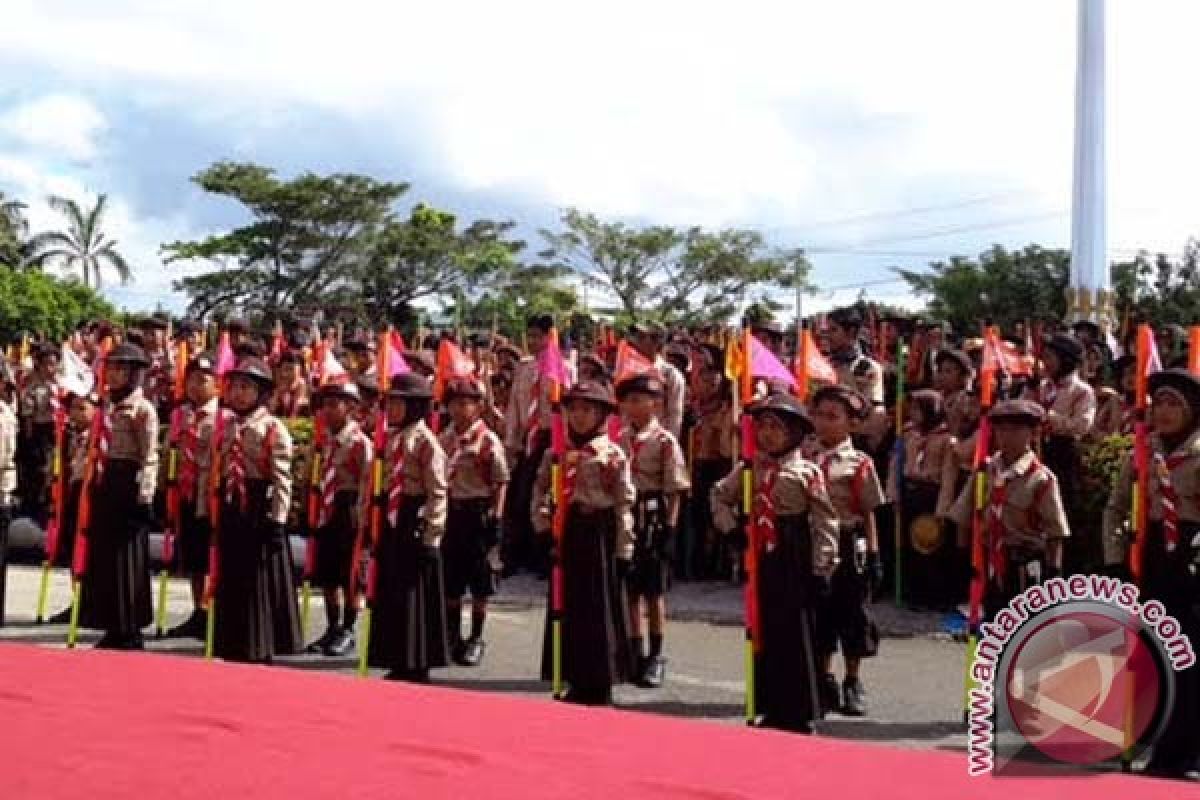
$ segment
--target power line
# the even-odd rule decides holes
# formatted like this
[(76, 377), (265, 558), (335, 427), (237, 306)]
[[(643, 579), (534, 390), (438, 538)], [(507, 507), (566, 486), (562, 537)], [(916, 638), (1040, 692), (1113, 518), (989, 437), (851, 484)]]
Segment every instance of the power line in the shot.
[(797, 226), (780, 226), (767, 229), (767, 232), (787, 232), (794, 233), (832, 227), (839, 227), (867, 222), (900, 218), (944, 211), (950, 211), (990, 203), (1021, 196), (1017, 191), (967, 199), (952, 203), (882, 212), (871, 212), (804, 224)]

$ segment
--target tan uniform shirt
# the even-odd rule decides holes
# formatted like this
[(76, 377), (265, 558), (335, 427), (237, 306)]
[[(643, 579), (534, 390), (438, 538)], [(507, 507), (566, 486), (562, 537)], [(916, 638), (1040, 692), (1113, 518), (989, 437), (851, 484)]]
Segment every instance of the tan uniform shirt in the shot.
[[(754, 462), (754, 488), (755, 494), (764, 486), (767, 466), (778, 465), (778, 470), (772, 492), (777, 516), (791, 516), (808, 513), (813, 545), (813, 568), (816, 575), (831, 576), (837, 565), (839, 532), (836, 512), (830, 499), (820, 467), (802, 456), (800, 449), (796, 448), (778, 459), (759, 453)], [(738, 509), (743, 501), (741, 467), (735, 469), (713, 488), (711, 499), (714, 523), (718, 529), (727, 533), (736, 527)]]
[(286, 419), (310, 415), (311, 404), (309, 387), (303, 379), (302, 379), (291, 387), (286, 388), (282, 387), (276, 389), (272, 396), (271, 403), (271, 412), (278, 417)]
[(1099, 390), (1096, 394), (1097, 410), (1092, 429), (1089, 433), (1089, 437), (1098, 439), (1111, 435), (1121, 433), (1124, 419), (1124, 406), (1120, 393), (1110, 388), (1106, 387)]
[(1076, 372), (1057, 382), (1047, 379), (1034, 391), (1027, 390), (1026, 397), (1042, 405), (1047, 411), (1043, 429), (1048, 435), (1065, 436), (1079, 440), (1088, 434), (1094, 423), (1097, 409), (1095, 395), (1092, 387), (1079, 378)]
[[(219, 405), (217, 398), (213, 398), (198, 410), (189, 404), (183, 407), (182, 412), (179, 452), (178, 477), (187, 473), (186, 464), (189, 459), (189, 450), (194, 454), (194, 465), (196, 481), (193, 501), (197, 517), (204, 518), (208, 515), (208, 495), (211, 476), (212, 448), (212, 441)], [(231, 426), (235, 416), (227, 412), (223, 412), (226, 416), (226, 424)]]
[(450, 499), (484, 499), (493, 497), (498, 489), (510, 480), (504, 448), (498, 436), (490, 430), (483, 419), (479, 419), (462, 434), (452, 425), (442, 432), (439, 440), (447, 460), (447, 478)]
[(230, 455), (235, 438), (240, 434), (244, 457), (246, 481), (267, 480), (270, 485), (268, 490), (267, 517), (272, 523), (285, 524), (291, 507), (292, 489), (292, 438), (285, 424), (261, 406), (243, 419), (235, 416), (226, 420), (222, 445), (222, 465), (226, 470), (230, 462)]
[[(1151, 436), (1151, 453), (1147, 492), (1148, 498), (1147, 512), (1150, 522), (1161, 522), (1163, 518), (1163, 486), (1167, 482), (1176, 492), (1178, 520), (1182, 522), (1200, 522), (1200, 431), (1196, 431), (1175, 450), (1168, 454), (1162, 441), (1158, 436)], [(1125, 532), (1131, 509), (1132, 488), (1134, 482), (1133, 453), (1129, 452), (1123, 461), (1116, 485), (1110, 495), (1103, 515), (1104, 551), (1106, 564), (1122, 563), (1125, 559), (1129, 539)]]
[(621, 431), (620, 445), (630, 462), (631, 474), (636, 489), (640, 492), (662, 492), (673, 495), (685, 491), (691, 486), (682, 450), (674, 436), (654, 419), (639, 432), (628, 426)]
[[(912, 426), (908, 426), (903, 433), (904, 455), (904, 477), (906, 481), (921, 481), (929, 483), (940, 484), (943, 477), (943, 465), (948, 458), (952, 458), (957, 441), (943, 424), (929, 433), (923, 432)], [(895, 477), (897, 473), (894, 457), (888, 479), (888, 496), (893, 499), (897, 498), (898, 489)]]
[(108, 455), (108, 461), (132, 461), (140, 466), (138, 481), (138, 502), (142, 505), (153, 503), (158, 477), (158, 416), (155, 407), (145, 397), (140, 388), (136, 388), (123, 400), (109, 410), (111, 431)]
[[(633, 483), (629, 461), (620, 446), (609, 439), (606, 433), (601, 433), (581, 449), (569, 451), (564, 458), (575, 461), (578, 470), (571, 505), (587, 512), (614, 509), (616, 519), (616, 558), (626, 560), (633, 558), (634, 536), (632, 511), (637, 491)], [(553, 453), (548, 451), (539, 467), (531, 504), (535, 529), (544, 532), (549, 529), (551, 509), (548, 504)]]
[(956, 439), (943, 460), (939, 494), (935, 513), (940, 516), (946, 516), (957, 498), (958, 492), (957, 485), (960, 475), (973, 471), (978, 429), (965, 439)]
[(321, 463), (323, 472), (331, 462), (335, 465), (335, 484), (337, 492), (350, 491), (365, 494), (368, 488), (373, 450), (371, 440), (353, 419), (348, 419), (342, 429), (336, 434), (331, 435), (324, 445)]
[(423, 516), (425, 523), (422, 539), (426, 545), (435, 546), (439, 544), (445, 530), (447, 511), (447, 461), (445, 453), (438, 439), (421, 420), (404, 429), (389, 431), (389, 439), (384, 467), (385, 485), (398, 458), (403, 458), (403, 476), (402, 493), (409, 497), (425, 497)]
[[(506, 411), (504, 443), (510, 453), (525, 453), (531, 429), (550, 430), (552, 418), (551, 381), (540, 379), (537, 361), (532, 357), (527, 357), (517, 364), (514, 375), (509, 405)], [(570, 378), (574, 376), (569, 362), (566, 366)]]
[(698, 419), (692, 430), (693, 448), (692, 459), (696, 461), (730, 459), (733, 453), (735, 424), (730, 406), (723, 403), (713, 408), (696, 410)]
[(655, 359), (655, 366), (661, 375), (664, 383), (663, 412), (661, 418), (661, 424), (678, 441), (681, 434), (687, 390), (686, 380), (680, 371), (673, 365), (660, 355)]
[[(1003, 467), (999, 453), (992, 456), (987, 463), (987, 489), (985, 514), (992, 514), (990, 506), (997, 486), (1003, 485), (1004, 503), (1001, 515), (1005, 546), (1009, 548), (1043, 553), (1051, 540), (1067, 538), (1070, 533), (1056, 478), (1052, 472), (1039, 462), (1033, 452), (1028, 452), (1007, 468)], [(974, 483), (968, 482), (950, 510), (949, 516), (961, 530), (970, 531), (975, 500)]]
[(67, 444), (68, 450), (67, 456), (68, 462), (68, 479), (70, 483), (82, 482), (85, 477), (89, 444), (91, 431), (89, 426), (82, 429), (69, 429)]
[(0, 507), (10, 506), (12, 502), (12, 497), (17, 488), (17, 475), (15, 461), (18, 421), (15, 409), (7, 402), (0, 400)]
[(840, 444), (830, 448), (815, 447), (812, 460), (821, 468), (825, 478), (827, 491), (841, 525), (851, 527), (861, 527), (869, 515), (886, 502), (872, 459), (864, 453), (856, 449), (849, 438)]

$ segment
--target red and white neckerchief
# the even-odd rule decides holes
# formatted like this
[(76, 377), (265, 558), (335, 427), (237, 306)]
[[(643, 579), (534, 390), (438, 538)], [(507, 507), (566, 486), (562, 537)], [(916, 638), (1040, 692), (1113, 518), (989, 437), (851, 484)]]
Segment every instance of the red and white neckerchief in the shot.
[(111, 417), (106, 407), (102, 406), (96, 410), (95, 426), (96, 436), (96, 444), (94, 468), (94, 477), (97, 481), (103, 476), (108, 456), (112, 432)]
[[(449, 486), (453, 484), (459, 470), (462, 457), (470, 451), (480, 446), (488, 430), (487, 425), (482, 419), (478, 419), (464, 433), (453, 436), (447, 453), (447, 478)], [(489, 476), (481, 476), (485, 478)]]
[(337, 487), (337, 470), (336, 457), (340, 449), (337, 435), (331, 435), (322, 457), (322, 473), (319, 484), (320, 508), (317, 528), (325, 527), (332, 517), (334, 503)]
[(389, 525), (394, 527), (397, 523), (399, 511), (402, 502), (405, 472), (405, 433), (401, 432), (390, 439), (386, 459), (389, 471), (387, 485), (387, 517)]
[(754, 539), (768, 552), (773, 551), (778, 541), (776, 502), (773, 494), (780, 468), (779, 462), (771, 460), (761, 463), (753, 504), (753, 514), (751, 523), (754, 527)]
[(914, 469), (918, 472), (922, 471), (927, 456), (927, 452), (929, 448), (930, 440), (935, 435), (948, 432), (948, 427), (944, 422), (932, 430), (927, 433), (922, 434), (922, 438), (920, 443), (918, 452), (914, 461)]
[[(654, 436), (655, 430), (653, 425), (649, 425), (640, 432), (630, 427), (630, 464), (631, 474), (636, 476), (639, 471), (639, 461), (641, 453), (644, 447)], [(642, 433), (646, 434), (643, 439)]]
[(245, 426), (237, 421), (233, 421), (233, 436), (228, 464), (227, 489), (226, 501), (231, 505), (236, 501), (244, 508), (246, 501), (246, 462), (244, 440), (244, 432)]
[(1041, 405), (1047, 410), (1051, 410), (1057, 399), (1059, 388), (1056, 382), (1052, 379), (1048, 379), (1043, 382), (1040, 399)]
[(991, 484), (987, 514), (989, 544), (992, 573), (998, 583), (1003, 584), (1007, 571), (1007, 562), (1005, 542), (1005, 526), (1003, 514), (1007, 501), (1007, 484), (1013, 477), (1037, 470), (1039, 463), (1035, 456), (1029, 455), (1030, 462), (1026, 470), (1017, 469), (1024, 457), (1008, 468), (1003, 468), (998, 455), (991, 471)]
[(1155, 474), (1159, 485), (1164, 544), (1167, 552), (1172, 552), (1177, 548), (1179, 540), (1179, 495), (1171, 480), (1171, 472), (1187, 460), (1188, 454), (1175, 454), (1164, 458), (1162, 454), (1155, 452), (1154, 459)]
[(203, 410), (196, 410), (191, 425), (185, 426), (181, 441), (181, 460), (179, 478), (180, 493), (182, 498), (188, 502), (195, 498), (198, 481), (198, 467), (197, 456), (199, 449), (199, 429), (209, 413)]

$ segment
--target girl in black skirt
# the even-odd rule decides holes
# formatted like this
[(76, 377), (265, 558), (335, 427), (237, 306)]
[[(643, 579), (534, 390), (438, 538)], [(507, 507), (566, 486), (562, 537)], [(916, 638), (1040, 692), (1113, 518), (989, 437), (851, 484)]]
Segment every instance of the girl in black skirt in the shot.
[[(565, 519), (561, 540), (557, 545), (562, 574), (562, 673), (569, 688), (565, 701), (590, 705), (611, 705), (613, 685), (626, 682), (634, 670), (627, 635), (628, 608), (624, 583), (634, 551), (632, 510), (636, 497), (628, 460), (618, 444), (606, 434), (606, 420), (616, 405), (608, 385), (584, 381), (569, 390), (564, 397), (568, 442), (561, 468)], [(550, 496), (552, 452), (546, 452), (538, 471), (532, 503), (535, 529), (544, 534), (551, 532), (555, 500)], [(552, 607), (548, 604), (542, 663), (542, 679), (552, 678)]]
[[(753, 463), (753, 516), (759, 526), (757, 603), (759, 608), (758, 651), (755, 659), (756, 701), (763, 726), (811, 734), (820, 715), (814, 611), (829, 597), (830, 579), (838, 559), (838, 522), (819, 466), (803, 457), (800, 445), (814, 430), (806, 411), (795, 397), (778, 393), (752, 407), (758, 452)], [(743, 493), (741, 470), (736, 468), (713, 489), (714, 522), (725, 533), (735, 532)], [(744, 535), (738, 535), (739, 543), (745, 544)]]
[(147, 530), (153, 518), (152, 507), (158, 475), (158, 419), (156, 409), (143, 395), (140, 384), (149, 361), (140, 347), (128, 343), (117, 346), (107, 357), (107, 407), (97, 412), (104, 415), (98, 430), (102, 440), (90, 443), (97, 453), (89, 500), (91, 506), (87, 558), (81, 589), (81, 625), (106, 631), (96, 647), (102, 648), (136, 650), (144, 648), (141, 629), (152, 622), (152, 600), (149, 567)]
[[(285, 425), (266, 410), (273, 382), (269, 367), (259, 358), (246, 358), (229, 375), (228, 403), (236, 416), (225, 420), (221, 449), (222, 485), (220, 489), (221, 515), (217, 532), (218, 562), (216, 581), (214, 654), (226, 660), (269, 663), (274, 655), (296, 652), (300, 636), (299, 621), (289, 561), (279, 557), (287, 548), (285, 525), (291, 501), (292, 481), (292, 439)], [(291, 593), (281, 606), (272, 589)]]
[(447, 510), (446, 460), (442, 447), (424, 421), (429, 412), (432, 394), (428, 379), (411, 373), (392, 377), (387, 408), (389, 435), (384, 462), (384, 493), (379, 538), (375, 545), (375, 575), (373, 588), (369, 666), (389, 669), (386, 679), (428, 682), (430, 669), (448, 665), (447, 630), (442, 569), (439, 544), (445, 529)]

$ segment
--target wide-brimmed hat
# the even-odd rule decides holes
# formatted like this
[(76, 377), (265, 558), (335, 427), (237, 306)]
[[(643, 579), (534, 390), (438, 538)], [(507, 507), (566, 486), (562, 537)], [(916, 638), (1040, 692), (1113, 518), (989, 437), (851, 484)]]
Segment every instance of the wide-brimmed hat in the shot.
[(419, 374), (411, 372), (391, 377), (388, 396), (403, 399), (432, 399), (432, 388), (429, 381)]
[(1014, 399), (1000, 402), (993, 407), (988, 416), (994, 422), (1024, 423), (1031, 427), (1036, 427), (1040, 426), (1045, 416), (1045, 412), (1041, 406), (1034, 402), (1025, 400)]

